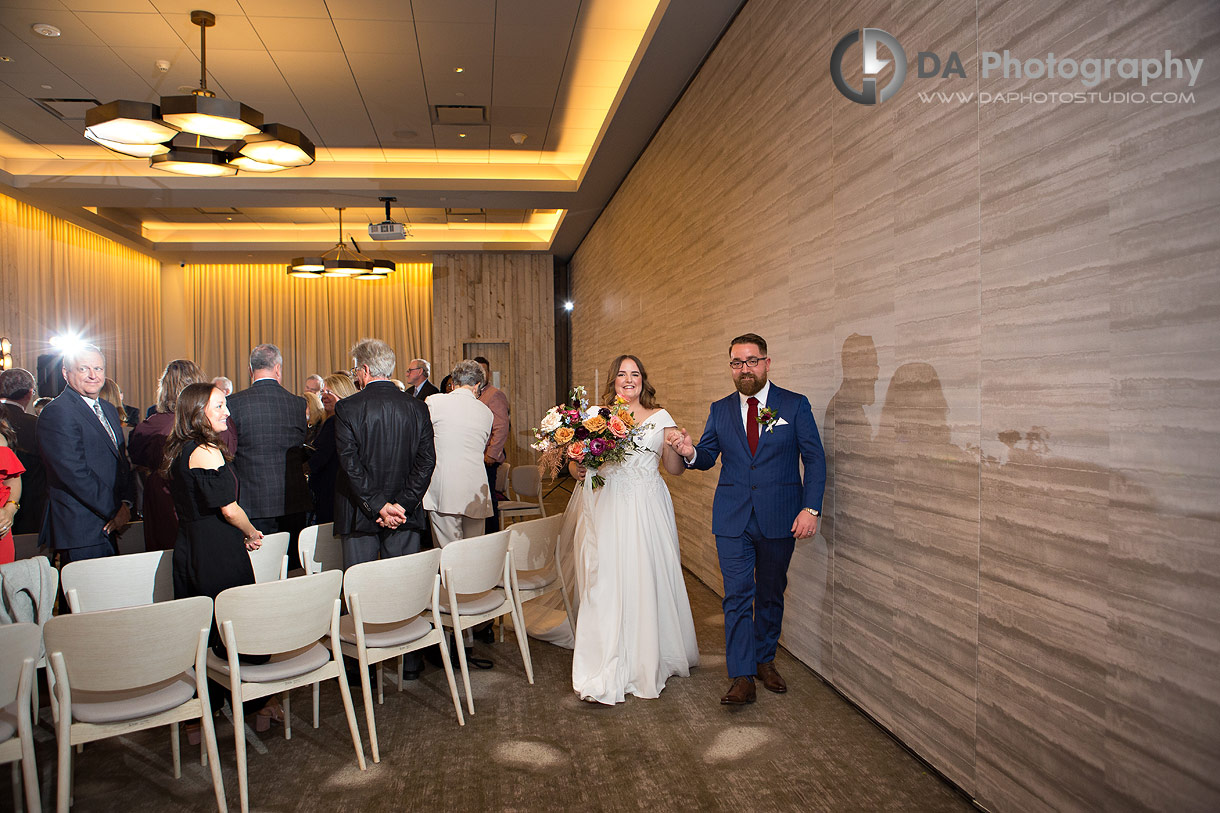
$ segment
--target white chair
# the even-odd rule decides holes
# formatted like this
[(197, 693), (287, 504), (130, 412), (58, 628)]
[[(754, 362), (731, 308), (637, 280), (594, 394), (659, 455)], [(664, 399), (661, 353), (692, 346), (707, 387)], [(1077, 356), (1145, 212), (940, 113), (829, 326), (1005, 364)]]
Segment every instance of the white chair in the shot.
[[(434, 549), (410, 555), (357, 564), (346, 570), (343, 583), (349, 613), (340, 619), (340, 637), (343, 654), (358, 660), (367, 723), (374, 763), (379, 762), (379, 748), (368, 671), (369, 666), (397, 657), (400, 676), (403, 654), (439, 644), (452, 699), (460, 726), (465, 723), (444, 631), (440, 621), (440, 549)], [(378, 666), (378, 704), (382, 703), (384, 695), (382, 668)]]
[(38, 813), (41, 809), (38, 777), (36, 768), (32, 729), (31, 705), (42, 636), (37, 623), (18, 623), (0, 626), (0, 763), (11, 762), (14, 803), (14, 810), (21, 811), (21, 786), (24, 779), (26, 805), (32, 813)]
[(254, 573), (256, 583), (261, 583), (279, 580), (287, 579), (288, 561), (288, 549), (292, 536), (287, 532), (280, 532), (266, 535), (262, 538), (260, 548), (248, 551)]
[[(290, 719), (286, 693), (295, 687), (318, 684), (322, 680), (337, 678), (360, 771), (367, 767), (340, 649), (340, 593), (343, 574), (337, 570), (317, 574), (227, 589), (216, 598), (215, 618), (227, 651), (227, 661), (208, 651), (207, 676), (230, 686), (233, 717), (237, 731), (235, 738), (241, 810), (248, 813), (249, 802), (245, 737), (241, 731), (243, 702), (275, 694), (284, 694), (285, 736), (290, 739)], [(270, 655), (270, 660), (261, 664), (241, 663), (240, 655)], [(325, 635), (329, 638), (329, 649), (320, 642)], [(316, 702), (314, 728), (318, 726)]]
[(532, 666), (525, 629), (518, 612), (518, 603), (513, 589), (511, 555), (508, 550), (509, 531), (452, 541), (441, 551), (441, 575), (444, 592), (441, 598), (441, 623), (453, 628), (465, 690), (469, 714), (475, 712), (465, 649), (460, 641), (463, 630), (507, 614), (511, 616), (529, 684), (534, 682)]
[[(510, 528), (510, 550), (512, 554), (514, 586), (519, 612), (525, 602), (558, 590), (561, 595), (565, 612), (571, 629), (575, 631), (576, 617), (570, 603), (566, 582), (560, 563), (560, 533), (564, 519), (563, 513), (554, 516), (512, 524)], [(504, 631), (501, 626), (501, 640)]]
[(533, 465), (514, 466), (510, 472), (509, 478), (511, 485), (509, 492), (510, 499), (498, 502), (498, 509), (501, 520), (520, 517), (534, 516), (545, 517), (545, 509), (541, 495), (541, 477), (537, 466)]
[(65, 813), (71, 805), (73, 762), (72, 746), (168, 724), (171, 728), (174, 778), (181, 777), (178, 722), (200, 718), (218, 810), (227, 810), (208, 693), (205, 664), (212, 613), (212, 600), (202, 596), (135, 607), (57, 616), (46, 623), (44, 636), (52, 673), (52, 709), (55, 716), (58, 751), (58, 810)]
[[(10, 614), (27, 613), (42, 624), (51, 617), (58, 594), (60, 583), (60, 571), (52, 566), (48, 557), (40, 555), (0, 565), (0, 583), (8, 582), (15, 577), (23, 579), (29, 588), (18, 591), (9, 590), (9, 599), (24, 603), (21, 607), (8, 607)], [(32, 686), (32, 707), (35, 721), (37, 722), (40, 707), (38, 671), (48, 666), (44, 647), (40, 647), (40, 653), (36, 660), (35, 680)], [(48, 685), (50, 679), (48, 671)]]
[(298, 539), (298, 548), (299, 560), (307, 575), (329, 570), (343, 570), (343, 556), (341, 540), (333, 534), (333, 523), (326, 523), (307, 527), (300, 532)]
[(71, 612), (76, 613), (116, 609), (173, 600), (172, 550), (129, 554), (70, 562), (62, 568), (61, 576), (63, 589)]

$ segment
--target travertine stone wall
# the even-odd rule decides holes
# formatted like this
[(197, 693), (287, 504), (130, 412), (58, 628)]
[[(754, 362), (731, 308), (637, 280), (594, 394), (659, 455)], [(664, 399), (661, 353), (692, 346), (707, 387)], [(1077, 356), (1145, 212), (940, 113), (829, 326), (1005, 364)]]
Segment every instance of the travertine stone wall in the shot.
[[(772, 381), (810, 396), (831, 463), (822, 534), (798, 545), (790, 574), (784, 644), (990, 810), (1220, 810), (1220, 312), (1220, 14), (1211, 0), (1055, 4), (952, 0), (907, 3), (750, 0), (574, 257), (574, 379), (586, 384), (621, 351), (641, 355), (664, 404), (693, 434), (701, 431), (710, 402), (730, 392), (726, 341), (751, 329), (771, 342)], [(978, 104), (979, 92), (1081, 91), (1077, 80), (981, 79), (978, 52), (1007, 50), (1023, 56), (1205, 58), (1199, 83), (1160, 86), (1195, 93), (1191, 104), (1005, 103)], [(827, 65), (841, 36), (867, 25), (893, 33), (914, 62), (916, 51), (959, 52), (968, 78), (918, 79), (913, 64), (901, 92), (881, 106), (856, 106), (833, 89)], [(691, 473), (670, 479), (686, 565), (709, 584), (721, 587), (709, 517), (716, 473)], [(976, 94), (967, 101), (923, 102), (919, 91)], [(1136, 81), (1111, 79), (1096, 90), (1150, 92)]]

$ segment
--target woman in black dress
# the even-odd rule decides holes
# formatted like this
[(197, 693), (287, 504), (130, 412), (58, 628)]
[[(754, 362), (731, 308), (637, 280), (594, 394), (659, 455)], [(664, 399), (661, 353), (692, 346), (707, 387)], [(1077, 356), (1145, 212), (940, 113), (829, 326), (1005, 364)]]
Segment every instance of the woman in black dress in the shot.
[(355, 386), (347, 376), (335, 374), (325, 378), (320, 398), (326, 413), (312, 445), (314, 450), (309, 460), (309, 487), (313, 495), (315, 508), (311, 524), (333, 523), (336, 485), (339, 463), (336, 445), (334, 411), (337, 400), (356, 394)]
[[(227, 427), (228, 410), (223, 392), (209, 383), (193, 383), (184, 388), (178, 398), (173, 430), (165, 443), (161, 473), (168, 481), (179, 523), (173, 558), (174, 598), (206, 595), (214, 599), (227, 588), (256, 583), (248, 551), (259, 548), (263, 534), (253, 526), (237, 501), (238, 484), (235, 474), (227, 464), (232, 457), (220, 435)], [(257, 703), (246, 707), (247, 712), (259, 711), (257, 730), (265, 730), (271, 719), (283, 719), (277, 701), (258, 711)], [(210, 683), (210, 697), (214, 712), (223, 705), (226, 691), (214, 682)], [(209, 643), (219, 656), (227, 657), (214, 621)], [(266, 662), (266, 657), (244, 657), (245, 662)], [(188, 726), (192, 744), (197, 733)]]

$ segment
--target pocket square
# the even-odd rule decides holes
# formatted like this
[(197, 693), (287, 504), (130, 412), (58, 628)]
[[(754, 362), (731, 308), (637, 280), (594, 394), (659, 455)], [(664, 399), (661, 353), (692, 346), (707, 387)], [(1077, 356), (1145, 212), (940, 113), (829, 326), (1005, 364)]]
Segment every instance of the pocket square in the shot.
[(776, 426), (780, 426), (789, 425), (787, 421), (781, 417), (782, 418), (778, 418), (774, 425)]

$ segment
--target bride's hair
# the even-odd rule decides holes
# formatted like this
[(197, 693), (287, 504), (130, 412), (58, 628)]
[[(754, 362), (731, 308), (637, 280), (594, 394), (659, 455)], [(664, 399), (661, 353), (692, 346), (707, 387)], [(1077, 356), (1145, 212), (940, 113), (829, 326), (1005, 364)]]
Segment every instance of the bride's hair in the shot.
[(623, 362), (629, 359), (635, 363), (641, 373), (641, 387), (639, 397), (640, 404), (647, 409), (656, 409), (660, 407), (655, 398), (656, 391), (649, 381), (645, 367), (638, 357), (630, 354), (625, 354), (617, 357), (610, 366), (602, 397), (602, 403), (608, 405), (612, 403), (616, 395), (616, 378)]

